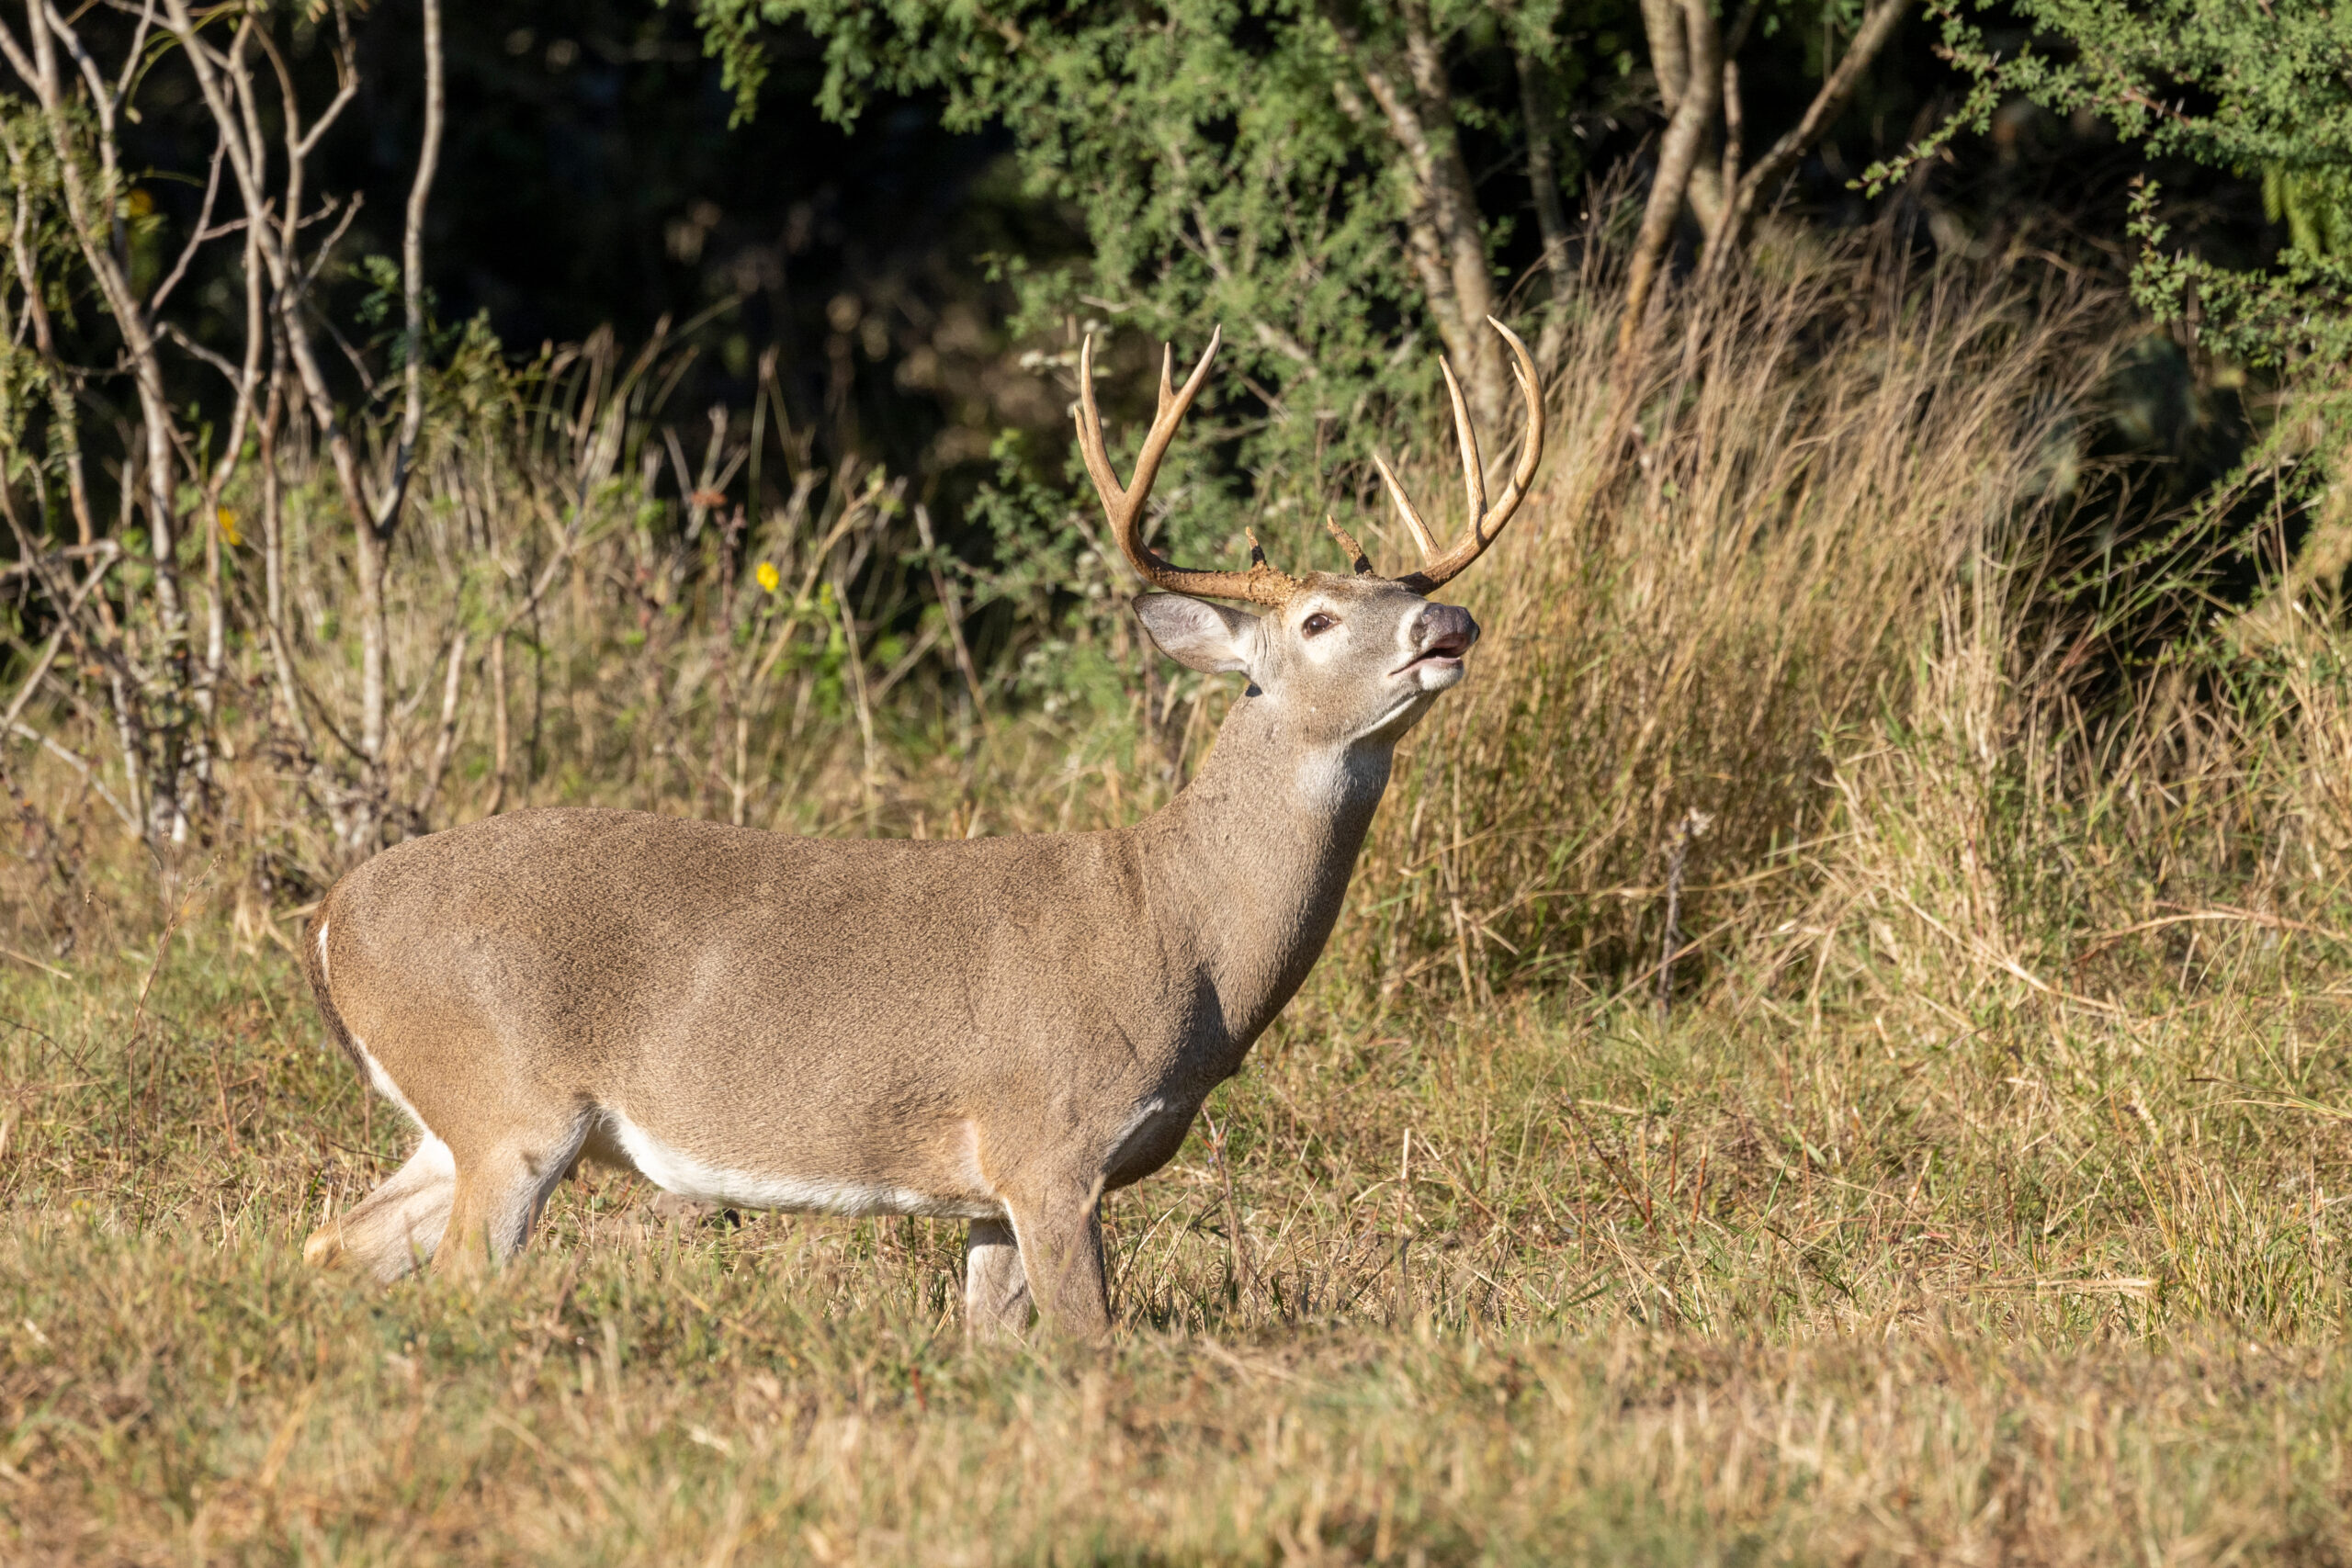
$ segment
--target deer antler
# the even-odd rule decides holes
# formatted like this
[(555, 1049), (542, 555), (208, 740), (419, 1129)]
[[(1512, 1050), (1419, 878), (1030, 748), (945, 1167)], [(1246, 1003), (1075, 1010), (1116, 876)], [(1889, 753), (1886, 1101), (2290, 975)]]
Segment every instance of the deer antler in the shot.
[(1299, 588), (1298, 581), (1272, 567), (1252, 537), (1250, 567), (1246, 573), (1180, 568), (1153, 551), (1141, 536), (1145, 504), (1161, 462), (1177, 428), (1204, 383), (1221, 342), (1221, 327), (1213, 333), (1210, 344), (1180, 390), (1172, 386), (1172, 346), (1165, 349), (1157, 412), (1139, 455), (1131, 483), (1120, 485), (1107, 453), (1093, 390), (1091, 335), (1084, 339), (1079, 369), (1080, 400), (1076, 416), (1080, 450), (1122, 551), (1136, 570), (1155, 587), (1185, 594), (1237, 599), (1272, 606), (1281, 606)]
[(1522, 451), (1508, 485), (1490, 509), (1486, 502), (1482, 461), (1464, 396), (1452, 370), (1441, 356), (1441, 367), (1449, 391), (1461, 451), (1470, 526), (1455, 543), (1441, 554), (1432, 535), (1387, 464), (1376, 455), (1374, 460), (1403, 520), (1423, 551), (1424, 569), (1396, 579), (1400, 585), (1424, 595), (1447, 582), (1484, 553), (1518, 508), (1539, 464), (1544, 437), (1544, 410), (1533, 359), (1519, 336), (1490, 316), (1487, 322), (1502, 336), (1515, 355), (1514, 373), (1527, 406), (1527, 428)]
[[(1153, 550), (1141, 537), (1145, 503), (1173, 435), (1205, 379), (1221, 343), (1221, 326), (1181, 389), (1172, 383), (1172, 346), (1164, 349), (1158, 408), (1129, 484), (1121, 485), (1109, 459), (1093, 389), (1091, 334), (1083, 339), (1079, 370), (1080, 398), (1076, 417), (1080, 450), (1122, 551), (1138, 573), (1157, 588), (1192, 595), (1237, 599), (1279, 608), (1303, 585), (1269, 564), (1253, 534), (1250, 537), (1251, 564), (1246, 573), (1180, 568)], [(1544, 412), (1533, 359), (1520, 336), (1489, 316), (1488, 322), (1504, 338), (1515, 356), (1514, 373), (1527, 405), (1527, 435), (1511, 479), (1490, 509), (1486, 502), (1481, 455), (1463, 394), (1451, 367), (1441, 358), (1460, 443), (1470, 525), (1464, 536), (1441, 554), (1431, 533), (1384, 458), (1374, 459), (1404, 521), (1423, 551), (1424, 568), (1394, 580), (1414, 592), (1426, 594), (1451, 580), (1486, 550), (1521, 502), (1540, 460), (1544, 436)], [(1370, 561), (1354, 538), (1331, 519), (1326, 525), (1359, 575), (1371, 572)]]

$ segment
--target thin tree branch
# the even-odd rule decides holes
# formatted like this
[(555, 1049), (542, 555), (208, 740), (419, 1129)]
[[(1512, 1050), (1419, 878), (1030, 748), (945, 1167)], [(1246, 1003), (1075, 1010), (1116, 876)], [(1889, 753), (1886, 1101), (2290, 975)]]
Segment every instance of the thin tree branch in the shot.
[(0, 732), (12, 728), (26, 708), (62, 649), (71, 637), (74, 620), (87, 599), (119, 558), (119, 551), (111, 541), (104, 541), (104, 551), (67, 602), (58, 608), (60, 623), (17, 695), (0, 719)]
[(379, 499), (372, 523), (379, 536), (389, 536), (395, 525), (410, 478), (424, 412), (423, 368), (424, 338), (423, 234), (427, 203), (435, 175), (444, 127), (444, 62), (440, 0), (423, 0), (424, 39), (426, 69), (424, 121), (417, 167), (412, 185), (405, 218), (402, 255), (404, 314), (404, 397), (402, 421), (390, 480)]
[(7, 729), (16, 736), (34, 741), (80, 773), (92, 790), (99, 795), (135, 836), (141, 831), (137, 818), (100, 780), (93, 764), (50, 737), (20, 722), (12, 721)]
[(1822, 84), (1798, 124), (1776, 141), (1742, 177), (1723, 221), (1710, 240), (1702, 262), (1702, 273), (1712, 276), (1727, 265), (1728, 257), (1742, 243), (1761, 195), (1793, 165), (1835, 120), (1902, 18), (1909, 0), (1883, 0), (1866, 14), (1848, 51)]
[(211, 160), (206, 190), (198, 220), (172, 271), (150, 295), (147, 305), (151, 311), (158, 310), (185, 275), (196, 253), (204, 243), (232, 231), (228, 227), (214, 231), (208, 228), (220, 186), (221, 170), (225, 155), (225, 146), (216, 145)]
[(425, 818), (435, 798), (454, 750), (458, 724), (458, 715), (468, 636), (462, 625), (455, 632), (447, 656), (447, 669), (435, 743), (424, 784), (413, 810), (421, 823)]

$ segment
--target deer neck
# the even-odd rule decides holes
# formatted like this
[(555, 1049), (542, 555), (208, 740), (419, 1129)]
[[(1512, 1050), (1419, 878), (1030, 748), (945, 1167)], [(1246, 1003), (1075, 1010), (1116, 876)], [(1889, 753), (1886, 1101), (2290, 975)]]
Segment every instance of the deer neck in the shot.
[(1174, 923), (1213, 987), (1234, 1055), (1226, 1073), (1302, 984), (1327, 943), (1370, 823), (1390, 776), (1394, 739), (1338, 744), (1310, 738), (1275, 701), (1261, 695), (1242, 697), (1221, 728), (1211, 755), (1193, 780), (1141, 829), (1154, 889), (1155, 914)]

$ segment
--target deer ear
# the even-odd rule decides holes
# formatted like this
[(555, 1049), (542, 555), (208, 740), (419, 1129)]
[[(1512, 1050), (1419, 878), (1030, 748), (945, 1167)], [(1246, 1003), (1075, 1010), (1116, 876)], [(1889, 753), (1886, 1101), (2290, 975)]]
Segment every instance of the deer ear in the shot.
[(1255, 654), (1259, 627), (1259, 617), (1212, 602), (1176, 593), (1156, 593), (1137, 597), (1133, 609), (1156, 645), (1168, 656), (1190, 669), (1208, 673), (1247, 671)]

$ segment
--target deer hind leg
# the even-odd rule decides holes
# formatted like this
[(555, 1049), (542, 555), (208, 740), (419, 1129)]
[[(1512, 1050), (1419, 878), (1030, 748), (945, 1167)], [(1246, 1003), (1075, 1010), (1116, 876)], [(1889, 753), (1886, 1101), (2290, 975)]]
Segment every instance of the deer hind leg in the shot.
[(456, 1179), (446, 1235), (435, 1256), (436, 1271), (450, 1278), (471, 1278), (508, 1260), (526, 1244), (548, 1195), (573, 1166), (589, 1130), (590, 1117), (582, 1113), (563, 1128), (535, 1138), (527, 1136), (456, 1154)]
[(356, 1267), (389, 1285), (435, 1255), (451, 1212), (457, 1172), (449, 1146), (429, 1133), (407, 1162), (356, 1205), (312, 1233), (303, 1249), (305, 1262), (322, 1268)]
[(1032, 1299), (1015, 1234), (1010, 1224), (1001, 1220), (974, 1220), (968, 1225), (966, 1265), (967, 1334), (975, 1340), (992, 1340), (1018, 1337), (1028, 1325)]

